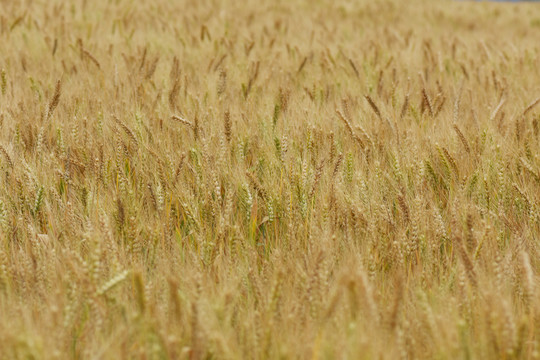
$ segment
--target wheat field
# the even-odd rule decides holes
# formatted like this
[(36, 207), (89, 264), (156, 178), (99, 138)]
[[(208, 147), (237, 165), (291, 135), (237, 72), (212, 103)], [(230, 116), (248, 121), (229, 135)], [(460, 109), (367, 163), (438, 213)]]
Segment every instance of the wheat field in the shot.
[(532, 5), (471, 3), (430, 0), (333, 1), (329, 0), (247, 1), (0, 0), (0, 359), (535, 359), (540, 357), (540, 156), (540, 9)]

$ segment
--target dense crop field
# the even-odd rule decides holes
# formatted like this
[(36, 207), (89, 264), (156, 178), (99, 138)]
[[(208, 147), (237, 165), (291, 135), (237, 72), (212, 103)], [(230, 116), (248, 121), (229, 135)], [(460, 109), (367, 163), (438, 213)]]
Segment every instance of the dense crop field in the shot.
[(0, 359), (499, 359), (540, 358), (540, 133), (540, 9), (532, 5), (419, 0), (345, 1), (248, 1), (0, 0)]

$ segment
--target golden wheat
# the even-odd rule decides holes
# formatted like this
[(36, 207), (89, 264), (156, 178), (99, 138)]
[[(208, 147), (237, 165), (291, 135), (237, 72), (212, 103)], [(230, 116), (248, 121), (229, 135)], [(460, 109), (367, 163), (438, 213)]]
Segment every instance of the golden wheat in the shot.
[(0, 2), (0, 347), (0, 359), (58, 358), (239, 359), (295, 358), (306, 359), (414, 359), (418, 358), (531, 359), (540, 358), (539, 285), (540, 190), (539, 130), (540, 58), (536, 37), (540, 10), (530, 5), (411, 0), (356, 1), (212, 2), (187, 0), (62, 2)]

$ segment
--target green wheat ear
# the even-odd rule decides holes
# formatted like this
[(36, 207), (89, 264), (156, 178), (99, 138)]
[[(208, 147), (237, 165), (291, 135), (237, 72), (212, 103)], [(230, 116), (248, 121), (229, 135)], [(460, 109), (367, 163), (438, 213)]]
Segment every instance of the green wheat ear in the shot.
[(5, 205), (3, 201), (1, 199), (0, 201), (0, 227), (5, 233), (8, 229), (8, 213)]
[(2, 95), (5, 95), (7, 86), (7, 77), (5, 69), (2, 69), (0, 73), (0, 86)]
[(41, 209), (43, 203), (44, 193), (44, 187), (42, 186), (40, 186), (37, 191), (33, 209), (32, 208), (32, 213), (35, 217), (38, 214)]

